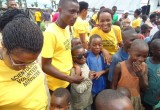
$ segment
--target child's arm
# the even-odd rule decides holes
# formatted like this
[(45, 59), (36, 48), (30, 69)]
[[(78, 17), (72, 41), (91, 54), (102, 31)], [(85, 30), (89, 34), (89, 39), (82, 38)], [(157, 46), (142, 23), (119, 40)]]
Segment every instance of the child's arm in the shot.
[(92, 81), (89, 79), (85, 79), (84, 81), (79, 84), (73, 84), (72, 86), (76, 91), (78, 93), (83, 93), (87, 90), (92, 86)]
[(80, 75), (81, 77), (82, 72), (80, 66), (75, 63), (74, 62), (73, 67), (75, 71), (76, 76), (77, 75)]
[[(88, 90), (90, 86), (91, 87), (92, 84), (92, 81), (88, 78), (83, 80), (80, 84), (75, 84), (75, 83), (72, 83), (72, 87), (73, 87), (73, 89), (75, 89), (77, 93), (84, 93), (86, 90)], [(75, 69), (78, 68), (79, 69), (78, 67), (72, 69), (72, 71), (71, 71), (71, 75), (79, 74), (79, 73), (76, 73), (78, 71)], [(79, 71), (79, 70), (78, 70)], [(80, 74), (81, 74), (81, 73)]]
[(148, 72), (148, 68), (146, 64), (144, 63), (140, 64), (142, 65), (134, 64), (133, 68), (134, 67), (133, 69), (136, 74), (139, 78), (139, 81), (140, 89), (144, 91), (147, 89), (148, 83), (148, 78), (147, 74)]
[(118, 63), (115, 68), (112, 82), (111, 88), (113, 89), (117, 89), (117, 86), (121, 76), (121, 68), (120, 63)]
[(104, 70), (103, 70), (95, 73), (95, 77), (93, 78), (97, 79), (104, 74), (105, 74), (110, 70), (108, 69)]

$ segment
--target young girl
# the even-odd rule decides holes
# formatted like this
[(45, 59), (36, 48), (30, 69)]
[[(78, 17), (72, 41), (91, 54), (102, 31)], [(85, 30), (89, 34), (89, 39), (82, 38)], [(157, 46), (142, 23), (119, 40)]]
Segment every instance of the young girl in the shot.
[[(84, 80), (79, 84), (72, 83), (71, 85), (71, 89), (72, 103), (73, 110), (82, 109), (80, 110), (86, 109), (90, 109), (90, 105), (92, 104), (92, 96), (91, 92), (92, 86), (92, 82), (90, 78), (89, 77), (89, 73), (90, 71), (86, 63), (86, 56), (85, 49), (81, 46), (76, 46), (74, 47), (73, 47), (71, 52), (72, 52), (73, 61), (76, 68), (73, 68), (71, 72), (71, 75), (79, 74), (80, 76), (84, 77)], [(78, 74), (77, 68), (80, 68), (80, 70)]]
[(97, 16), (99, 24), (99, 27), (96, 27), (91, 30), (90, 36), (94, 35), (95, 34), (99, 35), (102, 39), (102, 43), (104, 48), (105, 49), (112, 55), (116, 53), (121, 45), (122, 39), (121, 31), (120, 27), (114, 25), (113, 27), (112, 24), (112, 19), (113, 15), (112, 10), (108, 9), (109, 8), (105, 8), (101, 10), (100, 10)]
[(47, 92), (48, 88), (46, 90), (45, 81), (45, 76), (41, 68), (37, 62), (35, 62), (41, 51), (43, 44), (43, 37), (42, 33), (37, 25), (31, 21), (27, 17), (23, 11), (16, 9), (12, 10), (7, 10), (0, 19), (0, 30), (2, 30), (2, 48), (0, 48), (0, 86), (1, 90), (0, 95), (0, 110), (47, 110), (48, 102)]
[(88, 51), (87, 56), (87, 64), (90, 70), (95, 72), (92, 74), (94, 79), (91, 81), (93, 82), (92, 89), (92, 95), (95, 96), (101, 91), (105, 89), (106, 89), (107, 84), (106, 86), (107, 81), (106, 83), (106, 78), (105, 74), (107, 73), (108, 69), (107, 70), (108, 65), (104, 62), (104, 59), (102, 53), (102, 41), (101, 37), (95, 34), (96, 35), (91, 36), (90, 38), (89, 45), (90, 51)]
[(133, 104), (134, 110), (142, 110), (140, 95), (140, 90), (144, 90), (143, 91), (147, 88), (148, 84), (147, 71), (148, 71), (147, 66), (145, 63), (146, 57), (147, 59), (148, 51), (148, 46), (143, 40), (139, 39), (133, 41), (129, 50), (129, 54), (130, 56), (128, 60), (122, 62), (117, 64), (115, 70), (112, 83), (112, 89), (117, 89), (117, 87), (125, 87), (129, 89), (131, 93), (131, 100)]
[(148, 87), (146, 91), (144, 93), (144, 99), (143, 97), (144, 105), (146, 110), (153, 110), (153, 107), (159, 102), (160, 96), (160, 51), (159, 53), (160, 49), (160, 39), (156, 39), (154, 40), (153, 40), (150, 46), (151, 54), (152, 52), (152, 57), (148, 57), (146, 61), (146, 62), (148, 66)]

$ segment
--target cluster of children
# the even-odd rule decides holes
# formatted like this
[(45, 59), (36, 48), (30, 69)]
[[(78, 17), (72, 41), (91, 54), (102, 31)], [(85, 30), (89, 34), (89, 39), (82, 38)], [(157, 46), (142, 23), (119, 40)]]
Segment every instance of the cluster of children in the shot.
[[(71, 71), (71, 75), (77, 74), (84, 77), (84, 80), (79, 84), (71, 83), (70, 95), (66, 95), (72, 99), (71, 102), (65, 102), (72, 105), (72, 109), (77, 110), (81, 109), (89, 110), (93, 109), (94, 110), (110, 110), (120, 110), (117, 108), (127, 108), (124, 110), (132, 110), (134, 107), (134, 110), (144, 110), (144, 106), (146, 110), (152, 110), (151, 108), (159, 102), (159, 95), (160, 91), (158, 90), (159, 86), (159, 67), (160, 61), (159, 57), (160, 53), (159, 54), (160, 48), (160, 40), (155, 40), (151, 43), (150, 47), (153, 57), (148, 57), (149, 48), (147, 43), (144, 40), (138, 39), (136, 32), (132, 30), (127, 30), (123, 32), (123, 45), (115, 55), (113, 55), (111, 65), (105, 63), (102, 51), (103, 46), (101, 37), (95, 34), (91, 36), (88, 45), (89, 49), (88, 51), (84, 49), (81, 42), (79, 38), (73, 38), (71, 42), (72, 44), (72, 56), (74, 65)], [(56, 91), (52, 96), (51, 108), (53, 104), (53, 98), (56, 93)], [(107, 75), (109, 80), (111, 83), (107, 82)], [(64, 94), (68, 94), (68, 92), (64, 92)], [(150, 105), (151, 109), (146, 105)], [(110, 87), (112, 89), (106, 89)]]

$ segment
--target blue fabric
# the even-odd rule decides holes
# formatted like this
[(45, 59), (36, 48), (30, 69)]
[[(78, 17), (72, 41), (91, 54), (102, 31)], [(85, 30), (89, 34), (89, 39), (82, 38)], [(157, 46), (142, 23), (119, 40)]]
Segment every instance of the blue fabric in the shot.
[(113, 55), (111, 64), (109, 69), (108, 80), (111, 82), (113, 78), (114, 70), (117, 64), (120, 62), (127, 60), (129, 56), (128, 53), (124, 52), (123, 49), (124, 48), (120, 48), (118, 52)]
[(151, 37), (149, 36), (147, 37), (143, 40), (147, 43), (151, 41)]
[[(88, 51), (87, 60), (87, 64), (90, 70), (93, 71), (98, 72), (104, 70), (109, 67), (104, 61), (104, 59), (101, 53), (97, 59), (96, 56), (90, 51)], [(103, 75), (100, 77), (96, 80), (97, 79), (92, 80), (93, 83), (92, 88), (92, 95), (94, 96), (96, 95), (103, 90), (106, 89), (107, 84), (106, 83), (106, 77), (107, 76)]]

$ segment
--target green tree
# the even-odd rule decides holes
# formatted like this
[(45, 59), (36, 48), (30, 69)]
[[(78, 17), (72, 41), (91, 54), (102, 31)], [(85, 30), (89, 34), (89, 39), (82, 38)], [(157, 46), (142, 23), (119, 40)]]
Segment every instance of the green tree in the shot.
[(47, 4), (44, 4), (44, 8), (47, 8)]
[(18, 0), (19, 7), (21, 8), (22, 6), (22, 0)]
[(9, 0), (6, 0), (6, 3), (5, 3), (8, 7), (8, 4)]
[(38, 2), (36, 2), (38, 1), (34, 2), (34, 6), (37, 7), (38, 7)]
[(51, 4), (53, 9), (55, 7), (56, 9), (56, 1), (55, 0), (51, 0)]
[(25, 0), (23, 0), (25, 8), (27, 8), (27, 1)]
[(0, 0), (0, 8), (2, 8), (2, 6), (3, 0)]
[(34, 7), (34, 4), (31, 4), (32, 7)]

